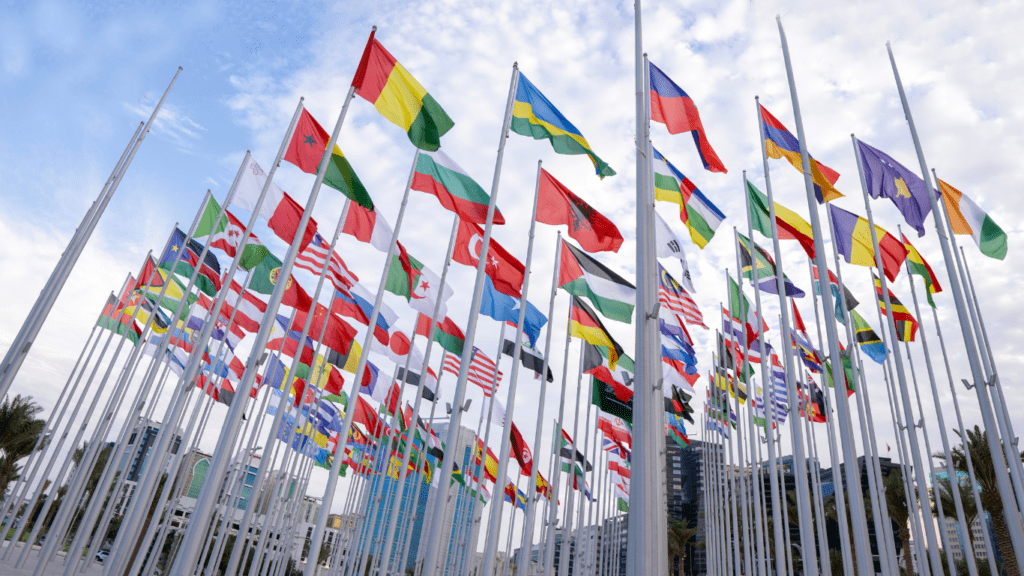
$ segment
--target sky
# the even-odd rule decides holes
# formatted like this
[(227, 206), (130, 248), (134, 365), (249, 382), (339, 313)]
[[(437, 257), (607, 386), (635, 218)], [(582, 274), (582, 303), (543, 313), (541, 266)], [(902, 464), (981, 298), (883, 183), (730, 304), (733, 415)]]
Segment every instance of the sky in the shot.
[[(635, 117), (633, 4), (626, 2), (422, 2), (199, 2), (179, 6), (156, 2), (3, 2), (0, 36), (0, 317), (0, 351), (5, 353), (77, 225), (102, 187), (139, 122), (146, 119), (180, 65), (183, 70), (89, 241), (11, 389), (52, 409), (108, 295), (139, 268), (148, 250), (160, 252), (175, 223), (187, 230), (207, 190), (222, 202), (247, 150), (269, 170), (299, 99), (329, 132), (337, 118), (371, 26), (378, 25), (377, 37), (456, 121), (442, 148), (486, 189), (492, 181), (513, 62), (551, 100), (618, 174), (600, 181), (586, 157), (556, 155), (548, 143), (511, 134), (506, 141), (497, 201), (509, 224), (494, 229), (494, 239), (525, 261), (536, 161), (619, 226), (625, 241), (619, 251), (595, 256), (628, 278), (635, 278)], [(643, 45), (651, 60), (689, 94), (698, 108), (709, 140), (728, 169), (727, 175), (704, 171), (689, 134), (670, 136), (663, 125), (652, 125), (652, 143), (728, 217), (703, 251), (691, 243), (674, 204), (658, 203), (656, 209), (683, 240), (699, 303), (710, 330), (692, 329), (702, 374), (708, 371), (727, 271), (735, 272), (732, 226), (745, 231), (743, 174), (765, 189), (754, 103), (755, 96), (795, 134), (796, 129), (775, 16), (785, 24), (809, 151), (840, 174), (838, 207), (865, 215), (850, 133), (920, 172), (884, 45), (891, 41), (929, 167), (977, 202), (1009, 234), (1009, 253), (1003, 262), (986, 258), (968, 237), (961, 237), (1000, 374), (1013, 375), (1023, 368), (1020, 315), (1013, 287), (1023, 282), (1020, 219), (1024, 117), (1016, 97), (1024, 87), (1024, 64), (1012, 27), (1024, 10), (1015, 2), (759, 2), (701, 0), (644, 4)], [(414, 152), (404, 132), (358, 96), (352, 103), (338, 142), (383, 215), (394, 224)], [(400, 237), (414, 256), (439, 273), (453, 216), (429, 196), (412, 191)], [(557, 228), (537, 225), (529, 300), (546, 313)], [(882, 455), (899, 458), (881, 369), (868, 361), (868, 398)], [(971, 376), (949, 290), (935, 296), (954, 383)], [(343, 234), (339, 252), (364, 285), (375, 291), (383, 264), (380, 252)], [(776, 201), (808, 217), (802, 176), (783, 160), (768, 161)], [(922, 332), (928, 341), (946, 429), (956, 426), (953, 404), (932, 315), (923, 309)], [(921, 345), (910, 346), (932, 452), (940, 450), (936, 412)], [(531, 442), (536, 429), (539, 382), (523, 377), (516, 391), (514, 420)], [(843, 280), (860, 302), (860, 313), (879, 331), (868, 269), (843, 264)], [(474, 270), (453, 263), (448, 278), (457, 295), (449, 301), (449, 315), (465, 328)], [(910, 236), (945, 288), (950, 285), (931, 217), (924, 237)], [(313, 214), (325, 237), (332, 232), (343, 206), (341, 195), (324, 188)], [(554, 303), (551, 369), (561, 375), (567, 298), (560, 293)], [(782, 242), (783, 266), (794, 283), (810, 292), (806, 258), (794, 242)], [(283, 162), (274, 180), (303, 204), (314, 178)], [(561, 381), (548, 388), (542, 443), (533, 450), (546, 467)], [(871, 201), (875, 223), (895, 234), (903, 219), (890, 201)], [(476, 344), (491, 357), (499, 342), (499, 323), (482, 317)], [(975, 394), (956, 384), (965, 426), (982, 423)], [(226, 410), (218, 405), (198, 447), (212, 451)], [(1024, 425), (1011, 409), (1024, 399), (1012, 375), (1002, 385), (1016, 429)], [(400, 316), (399, 329), (409, 331), (416, 315), (399, 297), (384, 297)], [(609, 320), (605, 323), (629, 352), (633, 347), (633, 327)], [(772, 342), (779, 344), (778, 303), (764, 297)], [(890, 289), (911, 307), (910, 283), (904, 271)], [(282, 257), (286, 248), (264, 225), (255, 233)], [(471, 386), (472, 405), (464, 420), (475, 424), (483, 395)], [(566, 406), (586, 405), (569, 378)], [(321, 495), (327, 473), (317, 470), (308, 493)], [(810, 297), (797, 302), (805, 321), (815, 316)], [(441, 380), (442, 399), (452, 398), (454, 378)], [(701, 380), (693, 406), (700, 412), (706, 384)], [(311, 291), (315, 279), (303, 272), (296, 275)], [(385, 357), (370, 357), (388, 372), (393, 366)], [(158, 420), (169, 392), (153, 407)], [(568, 359), (576, 363), (579, 346), (573, 342)], [(678, 277), (678, 262), (662, 261)], [(509, 376), (498, 390), (504, 403)]]

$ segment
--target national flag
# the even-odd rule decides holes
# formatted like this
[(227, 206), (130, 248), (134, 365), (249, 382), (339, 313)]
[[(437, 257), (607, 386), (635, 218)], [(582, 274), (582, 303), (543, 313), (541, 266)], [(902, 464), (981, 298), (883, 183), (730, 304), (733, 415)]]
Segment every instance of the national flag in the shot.
[[(540, 352), (528, 346), (524, 343), (520, 349), (520, 360), (525, 368), (532, 370), (535, 374), (537, 379), (539, 379), (544, 369), (544, 360)], [(515, 345), (511, 340), (505, 339), (503, 342), (502, 353), (511, 357), (514, 355)], [(547, 382), (553, 382), (554, 378), (551, 368), (547, 367)]]
[(863, 317), (856, 311), (852, 309), (851, 314), (853, 321), (855, 339), (862, 349), (871, 359), (880, 364), (885, 363), (886, 351), (884, 343)]
[(142, 329), (138, 325), (132, 318), (130, 314), (124, 314), (119, 307), (119, 302), (117, 298), (111, 295), (109, 296), (97, 325), (98, 327), (113, 331), (119, 335), (125, 335), (127, 339), (131, 341), (133, 345), (137, 344), (141, 336)]
[(673, 313), (682, 316), (687, 323), (709, 329), (705, 324), (699, 308), (691, 296), (667, 271), (659, 262), (658, 266), (659, 276), (659, 302)]
[[(319, 276), (324, 268), (330, 246), (317, 231), (304, 250), (297, 255), (294, 266), (308, 271)], [(327, 276), (337, 290), (350, 290), (354, 284), (358, 282), (357, 276), (348, 269), (335, 247), (331, 252), (330, 263)]]
[(617, 373), (611, 368), (606, 355), (608, 349), (584, 342), (582, 356), (582, 373), (591, 375), (598, 380), (612, 387), (619, 400), (626, 402), (632, 397), (633, 391), (629, 388), (632, 384), (631, 374), (628, 370), (622, 369)]
[[(268, 295), (272, 294), (278, 279), (282, 265), (281, 261), (272, 254), (268, 254), (251, 272), (248, 288), (255, 292)], [(307, 312), (312, 304), (312, 299), (295, 279), (293, 275), (289, 275), (284, 294), (282, 304)]]
[(730, 276), (729, 280), (730, 306), (732, 318), (745, 323), (747, 342), (748, 346), (757, 338), (758, 334), (769, 329), (767, 323), (761, 318), (759, 318), (756, 311), (747, 298), (742, 292), (738, 284)]
[[(815, 247), (813, 237), (813, 231), (811, 225), (798, 214), (774, 201), (776, 228), (779, 239), (790, 239), (798, 241), (810, 260), (815, 257)], [(769, 205), (767, 196), (755, 187), (752, 182), (747, 181), (747, 186), (749, 206), (749, 213), (753, 229), (757, 230), (767, 238), (773, 238)]]
[(936, 307), (931, 294), (943, 291), (937, 278), (930, 266), (916, 249), (909, 241), (905, 235), (901, 234), (901, 238), (908, 254), (907, 259), (910, 273), (922, 276), (924, 282), (926, 287), (926, 295), (928, 303), (934, 308)]
[(680, 262), (682, 270), (682, 281), (687, 289), (694, 292), (696, 291), (692, 283), (691, 275), (685, 253), (682, 247), (682, 243), (673, 231), (659, 214), (655, 211), (655, 224), (657, 251), (657, 258), (666, 258), (673, 257), (677, 258)]
[(598, 317), (582, 299), (574, 295), (571, 303), (569, 334), (597, 346), (603, 346), (609, 348), (609, 367), (614, 370), (619, 357), (624, 354), (624, 350), (612, 337)]
[(514, 422), (512, 422), (510, 434), (511, 444), (511, 453), (517, 461), (520, 467), (520, 471), (521, 475), (528, 476), (532, 474), (533, 459), (532, 452)]
[[(271, 183), (258, 212), (278, 237), (290, 244), (298, 232), (297, 228), (303, 214), (303, 208), (276, 184)], [(257, 202), (268, 177), (254, 160), (250, 160), (249, 166), (243, 170), (234, 194), (229, 198), (229, 203), (251, 212), (255, 211)], [(312, 239), (317, 227), (315, 220), (309, 218), (299, 247), (302, 251)]]
[(598, 178), (614, 175), (615, 171), (595, 154), (590, 145), (577, 128), (566, 119), (540, 91), (520, 72), (518, 76), (517, 86), (510, 129), (518, 134), (538, 139), (548, 139), (556, 153), (573, 155), (586, 154), (595, 166)]
[(598, 428), (610, 439), (620, 445), (631, 448), (632, 439), (630, 426), (621, 418), (601, 413), (599, 413), (598, 422)]
[[(503, 375), (497, 368), (496, 363), (474, 346), (471, 356), (468, 380), (483, 389), (485, 396), (490, 397), (495, 390)], [(445, 358), (443, 370), (456, 375), (460, 373), (461, 360), (458, 356), (452, 355)]]
[(306, 380), (309, 384), (323, 390), (329, 394), (335, 395), (340, 394), (344, 383), (344, 379), (340, 368), (328, 362), (324, 355), (317, 354), (313, 365), (300, 364), (296, 371), (296, 377)]
[[(849, 350), (839, 353), (844, 370), (844, 377), (848, 396), (852, 395), (856, 390), (856, 380), (853, 373), (852, 363)], [(826, 361), (825, 366), (825, 373), (827, 380), (827, 385), (831, 388), (835, 388), (833, 378), (831, 361)]]
[[(437, 377), (432, 368), (428, 367), (427, 372), (427, 376), (422, 391), (422, 397), (426, 400), (432, 402), (436, 399)], [(406, 381), (409, 385), (418, 387), (422, 378), (421, 375), (415, 372), (411, 365), (407, 378), (404, 368), (399, 366), (396, 379)]]
[(357, 94), (373, 104), (384, 117), (406, 131), (411, 143), (422, 150), (433, 151), (440, 147), (440, 138), (452, 128), (454, 123), (443, 109), (412, 75), (375, 39), (375, 32), (371, 32), (352, 83)]
[[(233, 258), (237, 255), (246, 226), (229, 211), (225, 210), (223, 215), (218, 222), (217, 217), (221, 211), (221, 206), (211, 196), (194, 234), (194, 238), (201, 243), (209, 242), (211, 248), (216, 248), (223, 251), (229, 256)], [(239, 265), (245, 270), (249, 270), (256, 266), (269, 253), (269, 249), (262, 245), (254, 234), (250, 234), (249, 239), (244, 246)]]
[(906, 222), (918, 232), (920, 237), (925, 234), (924, 221), (931, 210), (931, 201), (928, 188), (924, 180), (888, 155), (858, 139), (856, 142), (860, 155), (867, 192), (873, 198), (888, 197), (903, 215)]
[[(803, 172), (803, 168), (799, 142), (794, 135), (787, 130), (784, 125), (771, 114), (767, 110), (764, 106), (760, 106), (761, 120), (761, 125), (764, 131), (764, 142), (765, 150), (768, 156), (776, 159), (785, 158), (798, 171)], [(837, 172), (812, 158), (809, 152), (807, 154), (812, 176), (816, 198), (819, 203), (829, 202), (843, 196), (833, 185), (840, 178)]]
[(360, 395), (356, 395), (356, 403), (354, 421), (364, 426), (370, 435), (375, 438), (379, 438), (383, 430), (384, 426), (376, 412), (370, 404)]
[(621, 388), (610, 385), (594, 376), (592, 379), (592, 404), (598, 407), (602, 412), (621, 419), (631, 425), (633, 421), (633, 407), (632, 390), (625, 389), (630, 395), (624, 400), (618, 392)]
[(653, 164), (655, 195), (656, 200), (676, 203), (680, 210), (680, 218), (688, 227), (692, 241), (699, 247), (703, 249), (711, 239), (726, 216), (684, 175), (662, 155), (657, 150), (653, 149), (654, 160)]
[(648, 68), (650, 98), (651, 120), (665, 124), (670, 134), (678, 134), (684, 132), (691, 132), (704, 168), (713, 172), (727, 173), (727, 170), (709, 143), (696, 106), (693, 100), (663, 72), (650, 61)]
[(383, 216), (373, 210), (350, 204), (342, 232), (351, 235), (361, 242), (368, 243), (379, 251), (388, 252), (393, 236), (392, 229)]
[(792, 303), (794, 330), (791, 336), (795, 345), (795, 349), (799, 352), (804, 363), (807, 368), (816, 372), (820, 372), (821, 366), (821, 358), (810, 341), (809, 336), (801, 315), (794, 300)]
[[(893, 312), (892, 316), (895, 322), (898, 339), (902, 342), (909, 342), (914, 341), (919, 325), (917, 321), (906, 307), (889, 289), (888, 293)], [(888, 315), (886, 308), (880, 279), (873, 274), (873, 277), (877, 299), (881, 311), (884, 315)]]
[(504, 495), (505, 495), (505, 502), (509, 503), (513, 503), (516, 508), (519, 508), (526, 512), (527, 500), (526, 495), (510, 482), (506, 487)]
[[(285, 154), (284, 159), (308, 174), (317, 175), (327, 147), (331, 137), (304, 107)], [(322, 183), (339, 191), (351, 200), (368, 209), (373, 209), (374, 205), (368, 193), (339, 147), (335, 143)]]
[(574, 460), (582, 465), (577, 470), (589, 472), (593, 470), (593, 465), (589, 462), (581, 451), (577, 449), (574, 442), (569, 434), (563, 428), (559, 439), (560, 447), (558, 451), (562, 465), (562, 472), (569, 472), (570, 465)]
[[(847, 311), (852, 311), (859, 303), (849, 290), (843, 286), (842, 291), (843, 296), (840, 298), (840, 286), (837, 278), (830, 269), (828, 272), (830, 289), (835, 306), (835, 316), (838, 321), (844, 322), (842, 310), (841, 306), (845, 305)], [(819, 281), (818, 269), (816, 264), (812, 264), (815, 293), (821, 295)]]
[[(357, 283), (348, 290), (336, 290), (331, 305), (331, 311), (342, 316), (353, 318), (358, 322), (368, 326), (373, 309), (375, 297), (365, 287)], [(398, 316), (387, 304), (381, 302), (374, 331), (375, 338), (384, 346), (389, 342), (391, 328), (398, 322)]]
[[(875, 254), (868, 220), (833, 205), (829, 205), (830, 216), (832, 220), (837, 248), (848, 263), (861, 266), (872, 267), (876, 265)], [(885, 275), (891, 282), (895, 280), (907, 255), (907, 251), (902, 242), (876, 224), (875, 231), (881, 252), (883, 266)]]
[[(537, 341), (539, 339), (541, 330), (548, 320), (546, 316), (531, 303), (526, 300), (526, 311), (524, 315), (524, 320), (523, 333), (527, 338), (529, 347), (536, 347)], [(521, 300), (519, 306), (513, 309), (507, 321), (508, 326), (514, 329), (518, 327), (518, 321), (522, 304)]]
[[(199, 256), (203, 250), (203, 245), (193, 239), (187, 238), (187, 235), (177, 227), (172, 233), (168, 244), (159, 261), (159, 267), (173, 272), (184, 277), (191, 277), (195, 270), (199, 268), (199, 273), (196, 277), (195, 284), (201, 291), (210, 296), (215, 296), (221, 286), (220, 267), (216, 257), (208, 251), (201, 266), (199, 262)], [(177, 259), (177, 264), (173, 270), (170, 269)]]
[[(778, 295), (778, 271), (773, 258), (763, 249), (744, 235), (737, 234), (739, 241), (739, 253), (743, 276), (752, 282), (756, 280), (760, 290), (774, 295)], [(788, 277), (783, 274), (784, 285), (786, 296), (797, 298), (805, 297), (805, 293), (791, 282)]]
[(995, 223), (993, 219), (972, 200), (960, 191), (939, 178), (938, 183), (946, 210), (952, 233), (958, 235), (971, 235), (982, 253), (992, 258), (1003, 260), (1007, 252), (1007, 234)]
[(574, 296), (585, 297), (591, 301), (597, 310), (610, 319), (630, 323), (636, 298), (636, 287), (593, 258), (563, 240), (561, 247), (558, 285)]
[[(460, 220), (480, 224), (486, 224), (490, 197), (484, 189), (462, 168), (443, 151), (439, 149), (431, 152), (421, 151), (417, 158), (411, 185), (411, 189), (434, 195), (444, 208), (458, 215)], [(492, 224), (503, 225), (505, 220), (500, 211), (495, 207)]]
[(353, 341), (350, 346), (349, 350), (347, 354), (341, 354), (332, 350), (326, 349), (325, 354), (327, 361), (347, 372), (354, 374), (356, 373), (360, 356), (362, 352), (362, 348), (358, 342)]
[[(465, 341), (465, 336), (461, 329), (450, 318), (445, 317), (443, 321), (435, 322), (434, 325), (433, 337), (434, 341), (441, 345), (447, 352), (461, 358), (463, 353)], [(417, 320), (416, 333), (426, 337), (431, 337), (429, 332), (431, 321), (430, 316), (419, 314)]]
[[(525, 266), (502, 247), (493, 237), (489, 239), (485, 272), (492, 281), (495, 289), (503, 294), (520, 299), (525, 273)], [(456, 262), (476, 269), (482, 249), (484, 232), (480, 227), (473, 223), (460, 218), (452, 258)]]
[(432, 271), (413, 257), (407, 254), (394, 254), (393, 260), (385, 286), (385, 290), (406, 298), (413, 309), (423, 314), (433, 315), (438, 293), (442, 294), (438, 314), (445, 315), (447, 310), (446, 302), (454, 293), (450, 285), (444, 285), (444, 291), (440, 293), (440, 278)]
[(406, 335), (400, 331), (396, 331), (391, 337), (387, 350), (388, 357), (399, 366), (404, 366), (409, 356), (409, 364), (411, 368), (418, 370), (423, 361), (422, 353), (412, 345), (412, 343)]
[(623, 241), (623, 237), (613, 222), (599, 212), (557, 180), (546, 170), (542, 168), (539, 175), (536, 221), (551, 225), (567, 225), (569, 236), (577, 241), (588, 252), (610, 251), (617, 252)]
[[(348, 353), (351, 343), (358, 334), (356, 330), (341, 318), (334, 314), (324, 305), (317, 303), (310, 324), (308, 335), (325, 346), (342, 354)], [(297, 332), (301, 332), (307, 320), (307, 312), (296, 311), (290, 330)], [(326, 320), (326, 328), (323, 326)]]

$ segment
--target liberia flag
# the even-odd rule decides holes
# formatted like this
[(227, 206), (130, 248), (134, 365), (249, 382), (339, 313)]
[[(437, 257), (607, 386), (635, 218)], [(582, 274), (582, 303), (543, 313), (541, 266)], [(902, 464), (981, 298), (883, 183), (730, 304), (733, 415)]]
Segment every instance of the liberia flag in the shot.
[[(330, 246), (317, 231), (307, 246), (296, 257), (294, 266), (319, 275), (324, 267)], [(330, 265), (328, 275), (336, 289), (350, 289), (359, 279), (348, 269), (336, 250), (331, 250)]]

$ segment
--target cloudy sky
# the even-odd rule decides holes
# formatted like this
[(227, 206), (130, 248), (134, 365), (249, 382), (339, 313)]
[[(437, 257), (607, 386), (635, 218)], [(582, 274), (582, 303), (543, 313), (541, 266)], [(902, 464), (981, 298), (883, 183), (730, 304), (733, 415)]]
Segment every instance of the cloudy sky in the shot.
[[(379, 25), (378, 38), (451, 115), (456, 125), (442, 140), (445, 151), (485, 187), (491, 182), (513, 62), (571, 120), (619, 175), (599, 181), (585, 157), (555, 155), (548, 144), (512, 134), (507, 141), (498, 202), (509, 223), (495, 230), (495, 239), (524, 261), (537, 161), (617, 224), (626, 240), (619, 252), (597, 257), (631, 279), (635, 270), (634, 5), (623, 2), (423, 2), (348, 3), (200, 2), (183, 7), (145, 1), (113, 5), (56, 2), (6, 3), (0, 25), (0, 262), (0, 351), (6, 351), (76, 226), (100, 189), (139, 121), (147, 117), (179, 65), (185, 68), (80, 259), (11, 390), (52, 408), (107, 294), (138, 269), (148, 249), (160, 251), (175, 221), (187, 228), (207, 188), (222, 201), (247, 149), (269, 169), (299, 98), (328, 131), (335, 121), (372, 24)], [(840, 172), (838, 206), (864, 215), (850, 133), (887, 152), (916, 172), (919, 168), (884, 47), (891, 40), (930, 166), (987, 210), (1011, 237), (1006, 261), (988, 260), (967, 237), (960, 237), (976, 283), (998, 367), (1007, 376), (1022, 369), (1020, 315), (1012, 287), (1024, 279), (1019, 249), (1024, 118), (1016, 105), (1024, 77), (1019, 47), (1006, 23), (1019, 21), (1023, 7), (1013, 2), (812, 3), (732, 1), (650, 2), (644, 11), (644, 51), (696, 101), (710, 141), (730, 172), (716, 175), (703, 170), (689, 135), (670, 136), (661, 124), (652, 126), (653, 143), (728, 216), (704, 251), (689, 242), (672, 203), (657, 208), (683, 239), (701, 308), (711, 328), (719, 324), (718, 303), (725, 298), (725, 271), (736, 269), (730, 227), (744, 227), (742, 172), (764, 189), (754, 96), (796, 133), (775, 17), (780, 13), (788, 34), (809, 148), (817, 159)], [(338, 141), (383, 214), (394, 223), (414, 151), (406, 136), (364, 100), (354, 100)], [(432, 198), (413, 191), (401, 236), (411, 253), (439, 273), (452, 217)], [(548, 305), (556, 228), (540, 225), (537, 230), (529, 299), (544, 311)], [(896, 459), (896, 443), (881, 371), (872, 363), (865, 397), (871, 402), (879, 445)], [(936, 296), (954, 381), (971, 376), (949, 291)], [(806, 216), (808, 210), (801, 175), (782, 160), (770, 161), (776, 200)], [(383, 266), (380, 253), (343, 235), (339, 250), (365, 285), (375, 290)], [(518, 388), (514, 420), (530, 439), (536, 429), (538, 384), (524, 377)], [(448, 276), (455, 291), (449, 315), (465, 327), (473, 270), (454, 263)], [(949, 428), (956, 423), (930, 311), (921, 319), (932, 350), (939, 395)], [(844, 280), (861, 302), (860, 311), (877, 330), (869, 271), (844, 264)], [(912, 350), (933, 451), (940, 449), (936, 416), (919, 343)], [(809, 291), (807, 261), (795, 243), (783, 242), (783, 264), (794, 283)], [(302, 203), (314, 178), (283, 162), (276, 181)], [(925, 237), (913, 240), (945, 286), (949, 283), (930, 217)], [(341, 196), (325, 188), (313, 216), (329, 236), (342, 208)], [(561, 374), (567, 298), (561, 293), (555, 302), (552, 368)], [(543, 443), (533, 449), (546, 465), (559, 389), (549, 389)], [(872, 202), (876, 223), (895, 233), (903, 218), (888, 201)], [(487, 318), (480, 320), (477, 345), (492, 356), (501, 326)], [(958, 394), (967, 426), (981, 423), (975, 395), (959, 386)], [(702, 373), (710, 367), (714, 332), (695, 329)], [(199, 447), (213, 449), (225, 410), (218, 406)], [(390, 293), (386, 298), (409, 330), (416, 314)], [(631, 349), (633, 328), (608, 320), (615, 337)], [(905, 272), (891, 288), (909, 306), (912, 300)], [(772, 338), (778, 343), (778, 304), (766, 301)], [(1003, 384), (1011, 409), (1022, 398), (1011, 375)], [(282, 256), (286, 248), (263, 227), (256, 233)], [(320, 494), (327, 474), (317, 471), (309, 493)], [(475, 388), (469, 417), (474, 423), (483, 396)], [(807, 297), (798, 303), (805, 320), (813, 317), (813, 305)], [(575, 407), (575, 387), (570, 377), (567, 406)], [(446, 377), (442, 396), (452, 397), (453, 377)], [(578, 344), (572, 344), (569, 359), (577, 362)], [(390, 373), (390, 361), (373, 358)], [(312, 290), (312, 276), (298, 276)]]

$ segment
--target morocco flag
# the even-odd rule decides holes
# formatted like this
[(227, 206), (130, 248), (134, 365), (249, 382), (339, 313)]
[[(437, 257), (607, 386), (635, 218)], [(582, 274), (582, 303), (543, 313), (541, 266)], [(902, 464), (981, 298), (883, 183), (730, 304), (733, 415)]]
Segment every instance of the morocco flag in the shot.
[[(486, 219), (490, 197), (466, 172), (441, 150), (431, 152), (421, 151), (418, 156), (411, 189), (435, 195), (443, 207), (457, 214), (461, 220), (482, 224), (486, 223)], [(493, 219), (493, 224), (504, 224), (505, 220), (496, 207)]]
[(587, 252), (610, 251), (617, 252), (623, 241), (622, 235), (614, 224), (558, 181), (545, 170), (541, 169), (536, 221), (551, 225), (567, 224), (569, 236), (577, 241)]
[[(307, 110), (303, 109), (284, 158), (304, 172), (316, 175), (330, 139), (329, 135)], [(341, 192), (347, 197), (361, 206), (372, 210), (374, 206), (372, 200), (339, 147), (335, 144), (328, 164), (323, 183)]]
[[(489, 240), (485, 272), (491, 279), (495, 289), (503, 294), (517, 298), (521, 298), (521, 292), (525, 271), (524, 265), (497, 243), (493, 237)], [(474, 223), (460, 219), (457, 237), (452, 257), (454, 261), (475, 268), (478, 264), (482, 248), (484, 231)]]

